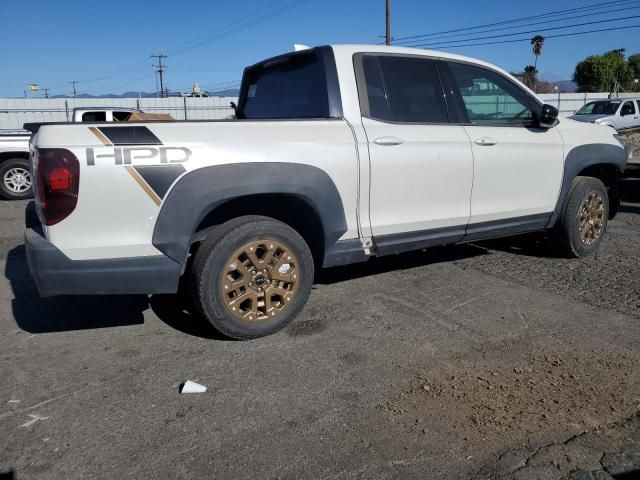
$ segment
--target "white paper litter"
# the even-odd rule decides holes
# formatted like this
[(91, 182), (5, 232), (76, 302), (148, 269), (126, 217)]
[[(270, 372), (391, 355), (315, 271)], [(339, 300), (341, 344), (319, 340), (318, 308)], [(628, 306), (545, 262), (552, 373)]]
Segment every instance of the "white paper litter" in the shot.
[(180, 393), (184, 394), (189, 393), (203, 393), (207, 391), (207, 387), (198, 383), (188, 380), (181, 385)]

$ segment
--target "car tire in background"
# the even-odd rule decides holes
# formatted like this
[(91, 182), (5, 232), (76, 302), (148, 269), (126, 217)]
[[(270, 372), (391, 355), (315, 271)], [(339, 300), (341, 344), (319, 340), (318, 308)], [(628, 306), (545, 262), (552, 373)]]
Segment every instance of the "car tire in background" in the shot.
[(609, 197), (605, 186), (598, 178), (578, 176), (574, 179), (563, 210), (556, 227), (562, 252), (569, 257), (582, 257), (593, 254), (598, 248), (606, 231), (609, 215)]
[(243, 216), (231, 220), (215, 228), (212, 232), (198, 247), (191, 270), (191, 290), (195, 305), (202, 315), (217, 330), (228, 337), (241, 340), (256, 338), (271, 334), (281, 329), (291, 322), (305, 305), (312, 287), (314, 275), (314, 265), (312, 255), (307, 244), (298, 232), (286, 224), (271, 218), (262, 216)]
[(0, 162), (0, 198), (11, 200), (25, 199), (32, 197), (32, 178), (30, 162), (26, 159), (22, 158), (10, 158)]

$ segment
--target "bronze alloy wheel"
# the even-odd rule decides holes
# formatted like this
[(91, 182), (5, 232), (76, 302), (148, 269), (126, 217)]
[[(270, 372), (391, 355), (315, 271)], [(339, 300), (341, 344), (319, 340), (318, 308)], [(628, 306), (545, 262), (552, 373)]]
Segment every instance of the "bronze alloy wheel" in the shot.
[(260, 322), (275, 318), (284, 311), (294, 299), (298, 289), (298, 261), (289, 248), (280, 242), (269, 239), (261, 239), (250, 243), (237, 250), (228, 260), (223, 271), (220, 286), (223, 303), (232, 315), (245, 322)]
[(578, 220), (578, 229), (581, 242), (586, 245), (591, 245), (599, 239), (602, 234), (604, 223), (604, 215), (605, 209), (603, 197), (600, 193), (591, 191), (587, 196), (582, 203), (579, 211)]

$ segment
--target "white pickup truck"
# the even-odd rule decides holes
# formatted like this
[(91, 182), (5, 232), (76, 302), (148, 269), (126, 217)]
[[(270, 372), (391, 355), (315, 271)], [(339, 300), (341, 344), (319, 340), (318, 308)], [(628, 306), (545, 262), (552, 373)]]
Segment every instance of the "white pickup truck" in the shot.
[[(11, 200), (29, 198), (32, 194), (32, 179), (29, 160), (29, 140), (32, 132), (25, 130), (0, 130), (0, 198)], [(139, 110), (127, 108), (82, 107), (74, 109), (72, 113), (72, 122), (125, 121), (133, 114)]]
[(594, 123), (611, 127), (618, 131), (640, 128), (640, 99), (630, 98), (618, 98), (614, 99), (592, 101), (587, 103), (573, 114), (570, 118), (577, 121)]
[(610, 128), (557, 118), (557, 111), (504, 71), (490, 64), (453, 54), (396, 47), (343, 45), (319, 47), (268, 59), (245, 69), (235, 119), (216, 121), (182, 121), (123, 124), (43, 124), (31, 140), (31, 156), (37, 181), (36, 202), (42, 227), (25, 231), (27, 261), (41, 295), (177, 293), (181, 278), (191, 291), (196, 309), (217, 329), (232, 338), (245, 339), (271, 334), (291, 321), (306, 304), (316, 270), (443, 244), (453, 244), (547, 229), (569, 256), (585, 256), (595, 252), (619, 203), (618, 180), (628, 156)]

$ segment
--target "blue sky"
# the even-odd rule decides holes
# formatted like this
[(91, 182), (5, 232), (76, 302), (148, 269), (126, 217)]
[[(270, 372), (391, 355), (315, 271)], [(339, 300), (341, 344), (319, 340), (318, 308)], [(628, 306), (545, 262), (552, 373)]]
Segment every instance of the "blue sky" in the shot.
[[(196, 81), (213, 91), (239, 81), (243, 67), (263, 58), (290, 51), (294, 42), (315, 45), (333, 43), (377, 43), (384, 32), (384, 0), (223, 0), (190, 2), (123, 0), (30, 0), (0, 0), (0, 96), (22, 96), (27, 84), (32, 82), (51, 89), (50, 94), (70, 94), (70, 80), (79, 80), (78, 92), (98, 94), (129, 91), (155, 91), (156, 83), (150, 54), (161, 52), (168, 53), (166, 83), (171, 90), (189, 90)], [(423, 34), (490, 23), (598, 3), (594, 0), (540, 0), (536, 2), (452, 0), (448, 2), (417, 0), (392, 0), (392, 32), (395, 37)], [(628, 53), (640, 52), (640, 28), (548, 40), (538, 66), (542, 76), (552, 80), (569, 79), (576, 63), (587, 55), (625, 47)], [(529, 43), (517, 43), (458, 48), (446, 50), (487, 60), (509, 70), (520, 70), (533, 61)], [(627, 10), (533, 26), (521, 23), (509, 31), (521, 31), (628, 16), (640, 16), (640, 2), (629, 1), (614, 8)], [(640, 25), (640, 18), (541, 33), (546, 35), (626, 25)], [(499, 31), (474, 36), (496, 35), (505, 32)], [(234, 32), (252, 20), (255, 24)], [(255, 16), (240, 20), (256, 11)]]

